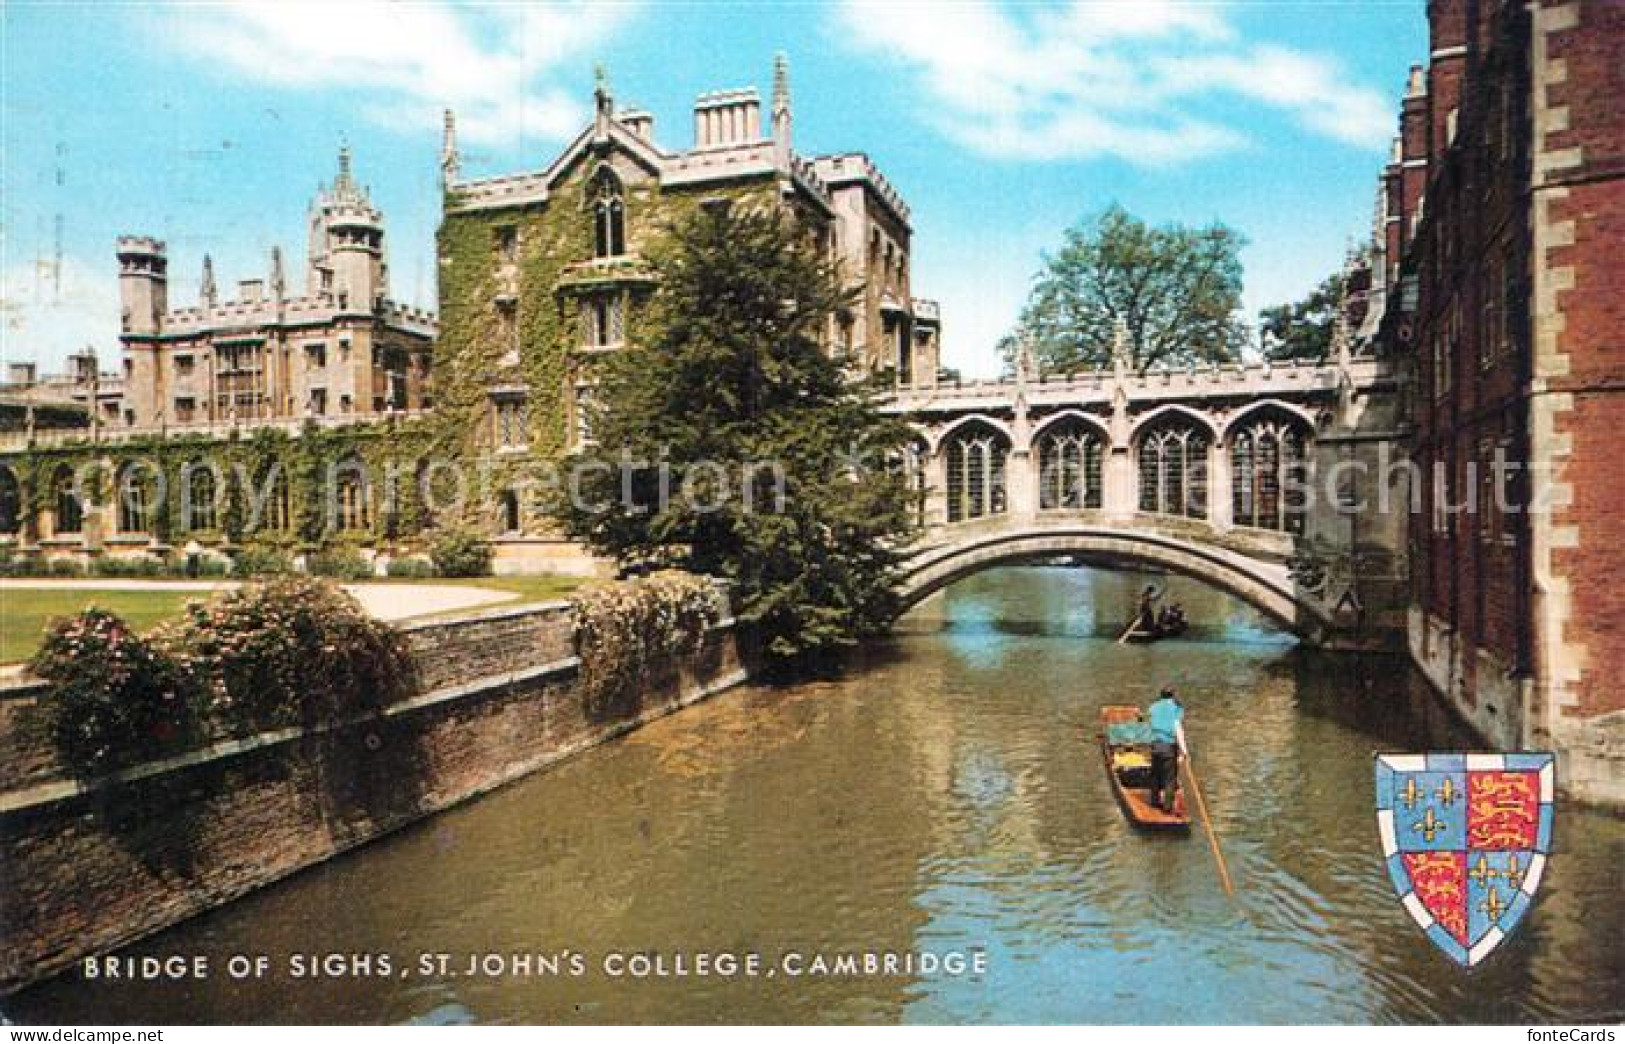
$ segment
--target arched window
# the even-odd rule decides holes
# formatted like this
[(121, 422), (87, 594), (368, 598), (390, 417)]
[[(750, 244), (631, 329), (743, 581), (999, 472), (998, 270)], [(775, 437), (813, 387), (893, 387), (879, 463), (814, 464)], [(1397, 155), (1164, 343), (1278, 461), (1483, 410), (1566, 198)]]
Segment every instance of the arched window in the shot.
[(600, 258), (617, 257), (625, 254), (625, 210), (623, 194), (619, 180), (607, 167), (601, 169), (595, 178), (592, 202), (594, 225), (594, 256)]
[(1233, 435), (1231, 446), (1232, 520), (1235, 525), (1300, 533), (1303, 529), (1307, 428), (1300, 420), (1272, 411), (1259, 413)]
[(1207, 518), (1207, 459), (1209, 440), (1205, 432), (1190, 421), (1176, 416), (1157, 423), (1141, 436), (1139, 450), (1139, 507), (1142, 512), (1197, 518)]
[(1004, 513), (1007, 506), (1005, 473), (1009, 442), (1000, 432), (988, 425), (973, 422), (951, 434), (945, 449), (947, 456), (947, 521), (954, 522)]
[(337, 479), (337, 518), (339, 530), (365, 530), (370, 524), (369, 492), (363, 467), (359, 461), (350, 461), (340, 467)]
[(13, 472), (8, 468), (0, 467), (0, 534), (16, 534), (20, 532), (22, 521), (22, 501), (20, 485)]
[(66, 464), (62, 464), (55, 470), (52, 481), (53, 499), (55, 507), (54, 533), (58, 535), (81, 533), (83, 526), (83, 506), (76, 491), (73, 470)]
[(1102, 464), (1104, 444), (1099, 435), (1084, 422), (1075, 417), (1057, 422), (1046, 429), (1039, 439), (1040, 508), (1046, 510), (1098, 509), (1102, 502)]
[(286, 470), (279, 460), (271, 460), (254, 479), (253, 488), (247, 493), (250, 500), (251, 530), (287, 531), (291, 524), (291, 506)]
[(153, 493), (153, 483), (151, 475), (143, 475), (141, 463), (131, 462), (120, 469), (117, 485), (117, 510), (118, 532), (128, 534), (143, 534), (149, 532)]
[(189, 532), (211, 531), (218, 528), (218, 498), (219, 490), (213, 466), (200, 462), (188, 465), (183, 475), (183, 483), (186, 494), (184, 504), (186, 510), (185, 527)]

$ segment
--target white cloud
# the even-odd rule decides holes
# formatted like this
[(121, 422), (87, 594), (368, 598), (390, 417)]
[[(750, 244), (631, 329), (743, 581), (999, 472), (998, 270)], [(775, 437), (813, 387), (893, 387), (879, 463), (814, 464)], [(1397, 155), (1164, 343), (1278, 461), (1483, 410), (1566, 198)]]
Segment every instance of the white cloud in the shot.
[(441, 108), (451, 107), (458, 113), (460, 137), (477, 145), (501, 145), (523, 137), (564, 138), (587, 117), (584, 100), (548, 82), (562, 63), (583, 57), (634, 12), (633, 4), (571, 2), (477, 5), (396, 3), (368, 0), (316, 3), (274, 2), (187, 6), (171, 10), (162, 28), (163, 40), (215, 68), (251, 82), (292, 90), (350, 89), (364, 93), (363, 115), (387, 129), (424, 132), (438, 126)]
[[(982, 0), (941, 6), (844, 0), (839, 12), (843, 38), (912, 69), (936, 105), (930, 120), (946, 137), (993, 157), (1046, 160), (1112, 156), (1145, 165), (1167, 164), (1235, 148), (1246, 141), (1236, 100), (1285, 112), (1312, 132), (1350, 145), (1380, 147), (1392, 132), (1392, 111), (1382, 93), (1351, 82), (1335, 59), (1270, 43), (1244, 41), (1220, 5), (1168, 0), (1078, 0), (1059, 8), (1004, 7)], [(1230, 102), (1231, 118), (1215, 115), (1216, 103)]]
[(36, 361), (47, 371), (60, 371), (67, 355), (89, 346), (95, 348), (106, 368), (117, 360), (120, 311), (115, 267), (111, 260), (95, 266), (66, 256), (62, 261), (59, 280), (51, 260), (13, 260), (0, 271), (0, 342), (5, 362)]

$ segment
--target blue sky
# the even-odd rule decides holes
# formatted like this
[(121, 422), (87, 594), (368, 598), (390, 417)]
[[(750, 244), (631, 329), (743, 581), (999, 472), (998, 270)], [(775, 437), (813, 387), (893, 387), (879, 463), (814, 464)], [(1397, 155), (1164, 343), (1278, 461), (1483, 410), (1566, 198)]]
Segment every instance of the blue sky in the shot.
[(691, 144), (693, 96), (705, 90), (770, 83), (773, 54), (790, 56), (797, 147), (804, 152), (867, 151), (913, 205), (916, 294), (942, 301), (946, 361), (976, 375), (997, 372), (993, 343), (1012, 324), (1042, 255), (1071, 223), (1115, 200), (1149, 221), (1225, 222), (1246, 234), (1247, 310), (1299, 296), (1339, 264), (1350, 241), (1368, 235), (1376, 174), (1385, 158), (1407, 67), (1426, 53), (1423, 0), (1018, 3), (637, 3), (461, 5), (285, 2), (273, 5), (50, 4), (13, 0), (3, 6), (3, 357), (57, 367), (65, 354), (93, 342), (111, 368), (118, 316), (113, 239), (123, 233), (151, 234), (170, 242), (172, 302), (194, 300), (203, 253), (211, 253), (222, 289), (264, 273), (272, 245), (302, 260), (305, 210), (318, 181), (331, 178), (341, 140), (387, 216), (394, 297), (433, 306), (440, 110), (457, 110), (469, 177), (543, 167), (588, 117), (595, 62), (607, 65), (618, 104), (652, 110), (659, 141), (672, 148)]

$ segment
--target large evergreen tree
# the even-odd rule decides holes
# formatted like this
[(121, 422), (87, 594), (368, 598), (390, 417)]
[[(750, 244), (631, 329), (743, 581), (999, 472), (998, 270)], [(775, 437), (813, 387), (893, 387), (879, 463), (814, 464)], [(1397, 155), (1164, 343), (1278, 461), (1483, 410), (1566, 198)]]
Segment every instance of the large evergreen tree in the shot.
[(602, 361), (596, 404), (589, 415), (594, 443), (571, 461), (573, 480), (562, 485), (556, 511), (571, 535), (630, 566), (672, 566), (732, 580), (738, 617), (758, 627), (770, 654), (783, 662), (851, 643), (885, 628), (896, 612), (894, 549), (911, 532), (915, 510), (907, 483), (894, 465), (908, 437), (905, 426), (878, 413), (871, 391), (853, 382), (824, 351), (821, 337), (845, 299), (836, 271), (788, 218), (735, 206), (706, 208), (672, 228), (668, 248), (655, 260), (660, 276), (650, 336)]
[(1062, 250), (1046, 257), (1015, 332), (1000, 345), (1009, 359), (1023, 336), (1031, 340), (1037, 363), (1050, 372), (1110, 366), (1117, 323), (1126, 326), (1129, 367), (1140, 372), (1155, 366), (1233, 360), (1247, 341), (1247, 331), (1238, 318), (1242, 289), (1242, 266), (1238, 255), (1245, 238), (1220, 223), (1193, 229), (1176, 223), (1152, 227), (1115, 205), (1067, 230)]

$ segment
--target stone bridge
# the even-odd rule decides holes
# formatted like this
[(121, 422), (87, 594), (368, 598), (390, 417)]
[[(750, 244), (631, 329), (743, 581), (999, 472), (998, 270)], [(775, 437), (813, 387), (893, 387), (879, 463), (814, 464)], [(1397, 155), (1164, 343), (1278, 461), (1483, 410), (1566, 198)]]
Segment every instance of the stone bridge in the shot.
[(1406, 587), (1404, 556), (1409, 479), (1400, 442), (1398, 384), (1387, 361), (1340, 352), (1325, 364), (1227, 366), (1134, 373), (1120, 363), (1111, 370), (1042, 376), (1025, 360), (1009, 380), (900, 387), (885, 407), (915, 427), (910, 471), (923, 495), (922, 535), (905, 566), (904, 598), (912, 604), (958, 579), (990, 566), (1066, 555), (1109, 564), (1148, 566), (1196, 577), (1244, 599), (1310, 643), (1342, 647), (1389, 645), (1402, 632)]

